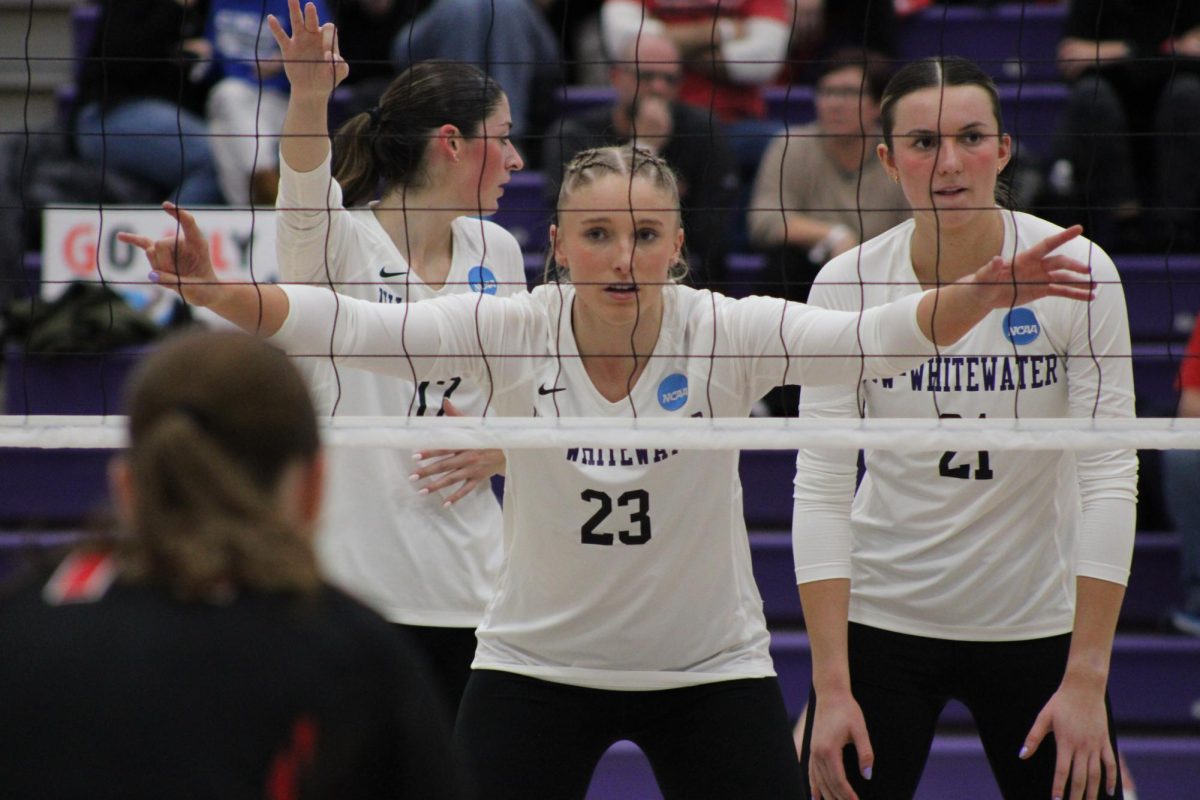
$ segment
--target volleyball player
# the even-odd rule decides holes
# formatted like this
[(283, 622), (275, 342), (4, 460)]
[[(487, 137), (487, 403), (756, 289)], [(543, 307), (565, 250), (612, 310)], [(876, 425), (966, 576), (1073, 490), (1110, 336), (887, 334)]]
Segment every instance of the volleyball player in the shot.
[[(311, 3), (302, 15), (298, 0), (290, 0), (290, 36), (273, 16), (267, 19), (282, 52), (291, 88), (281, 145), (281, 179), (276, 241), (281, 275), (285, 280), (330, 285), (349, 296), (385, 303), (407, 303), (459, 293), (511, 294), (526, 288), (522, 253), (512, 234), (478, 216), (493, 213), (508, 177), (524, 164), (507, 136), (512, 123), (507, 100), (500, 87), (472, 65), (447, 61), (419, 62), (393, 80), (374, 108), (349, 120), (339, 132), (332, 160), (327, 117), (330, 93), (349, 71), (337, 53), (333, 24), (321, 25)], [(501, 559), (502, 514), (487, 477), (503, 468), (502, 452), (489, 450), (416, 454), (387, 448), (335, 449), (330, 455), (330, 497), (317, 547), (325, 569), (338, 584), (371, 603), (426, 651), (452, 712), (457, 710), (475, 651), (474, 630), (494, 589)], [(390, 377), (357, 370), (340, 370), (321, 355), (301, 360), (324, 414), (349, 415), (441, 415), (450, 407), (472, 416), (485, 412), (488, 388), (454, 372), (417, 377), (409, 370)]]
[[(971, 710), (993, 771), (1005, 798), (1092, 798), (1121, 792), (1106, 687), (1111, 647), (1132, 553), (1137, 465), (1133, 451), (1079, 452), (866, 452), (867, 474), (855, 495), (856, 452), (803, 449), (798, 455), (793, 526), (797, 578), (812, 646), (814, 683), (802, 753), (814, 797), (896, 800), (913, 796), (929, 753), (939, 712), (952, 697)], [(994, 84), (976, 65), (961, 58), (916, 61), (896, 73), (883, 95), (880, 160), (915, 208), (914, 218), (835, 258), (820, 273), (810, 301), (824, 307), (857, 312), (957, 281), (991, 258), (1015, 253), (1062, 230), (1042, 219), (996, 206), (997, 178), (1012, 156)], [(999, 307), (962, 339), (897, 377), (838, 387), (807, 387), (801, 395), (802, 417), (1131, 417), (1135, 413), (1128, 325), (1119, 277), (1109, 256), (1087, 240), (1076, 237), (1060, 252), (1090, 265), (1097, 284), (1095, 302), (1086, 306), (1051, 297)]]
[(250, 336), (227, 332), (187, 335), (166, 343), (137, 368), (126, 392), (130, 447), (114, 459), (110, 473), (120, 532), (72, 552), (45, 583), (30, 584), (0, 601), (0, 679), (6, 694), (0, 721), (0, 793), (11, 798), (393, 798), (459, 798), (443, 714), (415, 650), (406, 650), (384, 620), (321, 580), (311, 542), (322, 497), (323, 462), (312, 404), (300, 376), (281, 352)]
[[(768, 649), (769, 639), (751, 569), (735, 452), (607, 447), (582, 440), (577, 446), (508, 452), (505, 510), (506, 557), (496, 593), (477, 632), (479, 645), (456, 727), (458, 748), (488, 797), (583, 797), (597, 759), (617, 739), (631, 739), (644, 750), (667, 798), (779, 798), (800, 793), (800, 775)], [(492, 382), (497, 412), (509, 416), (655, 418), (744, 416), (768, 388), (782, 381), (845, 382), (861, 373), (882, 378), (921, 363), (939, 342), (954, 342), (991, 309), (1048, 295), (1087, 300), (1083, 264), (1048, 253), (1079, 234), (1078, 228), (1057, 233), (1008, 261), (997, 257), (954, 285), (859, 314), (821, 310), (773, 298), (733, 299), (673, 282), (684, 270), (677, 186), (667, 164), (647, 151), (604, 148), (582, 152), (566, 168), (552, 237), (554, 282), (509, 299), (459, 295), (404, 307), (358, 302), (315, 287), (252, 286), (216, 283), (201, 232), (187, 212), (164, 205), (182, 223), (182, 236), (156, 241), (122, 233), (122, 240), (145, 248), (156, 279), (245, 328), (258, 331), (294, 352), (331, 352), (348, 363), (384, 371), (450, 372)]]

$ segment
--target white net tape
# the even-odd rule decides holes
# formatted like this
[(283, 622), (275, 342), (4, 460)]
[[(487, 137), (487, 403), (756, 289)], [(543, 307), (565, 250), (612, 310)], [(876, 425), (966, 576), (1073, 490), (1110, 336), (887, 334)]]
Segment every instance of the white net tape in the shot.
[[(842, 420), (775, 418), (658, 419), (600, 418), (459, 418), (357, 417), (323, 420), (323, 437), (327, 446), (466, 449), (475, 448), (533, 449), (566, 447), (665, 448), (696, 450), (788, 450), (803, 447), (855, 449), (866, 448), (900, 451), (966, 450), (1079, 451), (1127, 448), (1148, 449), (1200, 449), (1200, 418), (1092, 419), (908, 419)], [(119, 416), (0, 416), (0, 447), (54, 449), (117, 448), (125, 446), (126, 420)]]

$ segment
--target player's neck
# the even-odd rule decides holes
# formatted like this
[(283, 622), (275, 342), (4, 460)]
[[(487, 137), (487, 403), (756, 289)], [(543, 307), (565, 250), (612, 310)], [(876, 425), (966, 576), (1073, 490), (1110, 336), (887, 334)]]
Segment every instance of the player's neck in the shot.
[(410, 269), (432, 288), (441, 288), (448, 275), (453, 255), (452, 223), (461, 213), (454, 210), (454, 203), (437, 197), (433, 193), (411, 189), (398, 189), (389, 193), (373, 208), (376, 218), (407, 262)]
[(629, 322), (611, 321), (592, 315), (575, 302), (572, 317), (572, 328), (581, 362), (597, 390), (609, 400), (614, 402), (627, 396), (629, 388), (635, 383), (647, 364), (658, 340), (662, 319), (661, 305), (656, 313), (639, 315), (636, 320)]
[(979, 214), (973, 223), (959, 228), (947, 229), (931, 217), (917, 219), (911, 245), (911, 259), (914, 272), (925, 289), (954, 282), (974, 272), (1003, 249), (1004, 227), (1000, 212)]

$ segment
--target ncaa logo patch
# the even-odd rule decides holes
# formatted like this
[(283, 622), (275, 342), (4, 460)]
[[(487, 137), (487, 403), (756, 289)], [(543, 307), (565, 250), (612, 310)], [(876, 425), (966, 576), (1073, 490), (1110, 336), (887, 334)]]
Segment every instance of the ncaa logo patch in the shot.
[(687, 403), (689, 393), (687, 376), (681, 373), (675, 373), (663, 379), (657, 390), (658, 401), (665, 410), (673, 411), (683, 407)]
[(493, 272), (488, 268), (482, 265), (477, 265), (469, 269), (468, 276), (468, 281), (469, 287), (472, 292), (493, 295), (497, 294), (498, 286), (498, 282)]
[(1022, 307), (1013, 309), (1004, 316), (1002, 326), (1003, 333), (1006, 339), (1016, 345), (1023, 345), (1031, 343), (1037, 339), (1041, 331), (1040, 325), (1033, 311), (1027, 308)]

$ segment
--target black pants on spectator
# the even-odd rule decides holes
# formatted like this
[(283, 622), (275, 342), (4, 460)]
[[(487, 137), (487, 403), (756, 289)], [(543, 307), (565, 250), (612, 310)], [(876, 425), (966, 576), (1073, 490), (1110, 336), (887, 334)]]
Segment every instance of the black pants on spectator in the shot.
[[(991, 769), (1005, 799), (1050, 798), (1056, 759), (1054, 734), (1047, 735), (1032, 758), (1020, 761), (1018, 754), (1034, 721), (1062, 680), (1070, 642), (1070, 635), (1009, 642), (966, 642), (908, 635), (850, 623), (848, 649), (852, 691), (863, 712), (875, 756), (872, 779), (866, 782), (859, 774), (857, 752), (853, 746), (846, 747), (844, 765), (851, 784), (861, 800), (903, 800), (914, 796), (932, 745), (938, 716), (952, 698), (966, 706), (973, 716)], [(806, 776), (813, 721), (819, 698), (810, 693), (801, 765)], [(1115, 754), (1116, 741), (1109, 707), (1109, 732)], [(1118, 779), (1117, 799), (1124, 796)], [(1100, 795), (1107, 797), (1102, 782)]]
[(1200, 75), (1181, 68), (1177, 72), (1137, 74), (1130, 67), (1087, 73), (1073, 84), (1054, 148), (1055, 159), (1066, 159), (1075, 165), (1075, 182), (1090, 216), (1089, 236), (1108, 246), (1114, 241), (1112, 210), (1119, 206), (1161, 206), (1165, 212), (1156, 215), (1153, 242), (1156, 248), (1167, 245), (1166, 236), (1174, 236), (1177, 250), (1195, 246), (1195, 210), (1200, 194)]
[(735, 680), (661, 691), (618, 691), (583, 688), (492, 670), (476, 670), (469, 681), (454, 736), (460, 762), (468, 765), (481, 797), (490, 800), (566, 800), (584, 797), (598, 760), (614, 742), (625, 739), (637, 744), (648, 757), (665, 800), (774, 800), (799, 796), (802, 782), (781, 694), (776, 678)]

